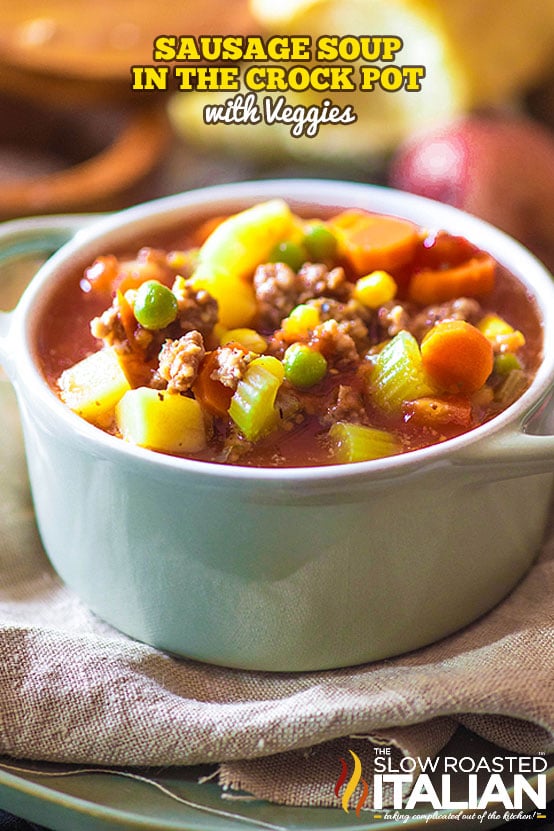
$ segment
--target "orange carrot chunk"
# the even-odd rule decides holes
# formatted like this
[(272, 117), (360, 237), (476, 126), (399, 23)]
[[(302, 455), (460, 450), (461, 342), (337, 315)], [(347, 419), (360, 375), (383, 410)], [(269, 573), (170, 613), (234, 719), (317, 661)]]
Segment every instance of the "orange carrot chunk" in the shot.
[(374, 214), (360, 210), (352, 209), (343, 212), (330, 220), (328, 224), (338, 238), (340, 251), (359, 276), (378, 269), (389, 271), (404, 265), (413, 259), (419, 238), (418, 229), (411, 222), (391, 216)]
[(117, 280), (119, 269), (119, 262), (115, 255), (98, 256), (91, 265), (85, 269), (83, 280), (81, 282), (81, 288), (86, 292), (111, 292)]
[(118, 310), (121, 323), (130, 346), (133, 350), (137, 348), (137, 345), (135, 337), (135, 331), (138, 325), (134, 313), (133, 308), (122, 291), (119, 288), (116, 293)]
[(425, 336), (421, 345), (422, 365), (429, 376), (444, 392), (470, 394), (480, 389), (484, 384), (492, 371), (494, 358), (492, 345), (478, 329), (465, 321), (451, 320), (436, 324)]
[(226, 386), (215, 378), (210, 377), (217, 367), (217, 356), (215, 350), (206, 355), (200, 366), (197, 378), (193, 387), (193, 391), (196, 398), (203, 407), (213, 415), (226, 417), (234, 390)]
[(411, 279), (408, 293), (409, 299), (424, 306), (443, 302), (463, 296), (468, 297), (476, 297), (484, 295), (493, 289), (495, 276), (495, 262), (490, 256), (483, 254), (472, 258), (462, 265), (452, 268), (440, 270), (425, 269), (415, 273)]
[(403, 411), (412, 423), (419, 425), (433, 427), (437, 429), (450, 425), (457, 425), (467, 428), (471, 427), (472, 407), (471, 402), (466, 396), (451, 396), (439, 397), (427, 396), (411, 401), (403, 402)]

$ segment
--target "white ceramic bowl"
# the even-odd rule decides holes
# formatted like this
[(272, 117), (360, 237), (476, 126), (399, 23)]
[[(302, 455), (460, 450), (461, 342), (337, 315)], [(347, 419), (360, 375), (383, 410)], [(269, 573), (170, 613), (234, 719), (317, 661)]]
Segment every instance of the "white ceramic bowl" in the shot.
[[(56, 247), (63, 235), (73, 237), (39, 270), (14, 311), (0, 316), (0, 356), (18, 394), (37, 521), (46, 551), (59, 575), (103, 618), (131, 636), (174, 653), (217, 664), (267, 670), (294, 671), (343, 666), (383, 658), (425, 645), (476, 619), (504, 597), (530, 567), (543, 538), (554, 475), (554, 437), (546, 434), (552, 414), (549, 400), (554, 378), (554, 285), (543, 267), (516, 242), (484, 223), (451, 208), (408, 194), (360, 184), (307, 180), (286, 180), (219, 186), (170, 197), (103, 218), (44, 218), (7, 224), (0, 229), (2, 255), (31, 247)], [(492, 421), (448, 442), (383, 460), (318, 468), (268, 469), (226, 466), (165, 456), (134, 447), (91, 426), (66, 408), (46, 384), (33, 358), (35, 335), (45, 300), (67, 274), (148, 231), (159, 231), (195, 217), (230, 212), (279, 194), (297, 209), (303, 205), (355, 207), (406, 217), (425, 227), (450, 230), (488, 251), (524, 283), (538, 304), (544, 325), (544, 358), (531, 386), (520, 399)]]

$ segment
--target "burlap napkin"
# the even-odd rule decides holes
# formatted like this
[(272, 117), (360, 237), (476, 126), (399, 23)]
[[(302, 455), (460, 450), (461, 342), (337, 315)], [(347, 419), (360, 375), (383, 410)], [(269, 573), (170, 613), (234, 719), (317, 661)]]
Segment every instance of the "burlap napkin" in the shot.
[(388, 742), (401, 754), (426, 756), (436, 754), (461, 724), (510, 751), (532, 754), (554, 751), (554, 539), (547, 543), (535, 567), (508, 599), (480, 621), (442, 642), (396, 659), (354, 668), (297, 675), (258, 673), (229, 670), (173, 658), (121, 635), (93, 616), (57, 578), (44, 555), (35, 528), (14, 398), (10, 385), (0, 381), (0, 754), (16, 758), (109, 766), (165, 766), (220, 762), (220, 781), (228, 787), (244, 789), (260, 797), (293, 805), (338, 805), (331, 785), (337, 780), (340, 757), (354, 748), (369, 770), (375, 742)]

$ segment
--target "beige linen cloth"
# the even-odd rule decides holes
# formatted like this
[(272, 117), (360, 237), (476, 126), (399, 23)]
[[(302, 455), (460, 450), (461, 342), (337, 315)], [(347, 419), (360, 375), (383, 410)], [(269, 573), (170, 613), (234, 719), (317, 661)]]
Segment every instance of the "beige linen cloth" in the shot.
[(460, 724), (510, 751), (531, 754), (554, 752), (554, 539), (547, 543), (532, 571), (505, 602), (475, 624), (433, 646), (387, 661), (353, 668), (296, 675), (242, 672), (176, 659), (121, 635), (99, 620), (57, 579), (44, 554), (35, 528), (13, 391), (7, 382), (0, 382), (0, 755), (21, 759), (107, 766), (164, 766), (220, 763), (220, 782), (230, 788), (241, 788), (262, 798), (289, 805), (340, 805), (332, 789), (340, 772), (340, 761), (353, 748), (361, 757), (365, 776), (369, 781), (375, 741), (393, 744), (396, 754), (428, 756), (439, 752)]

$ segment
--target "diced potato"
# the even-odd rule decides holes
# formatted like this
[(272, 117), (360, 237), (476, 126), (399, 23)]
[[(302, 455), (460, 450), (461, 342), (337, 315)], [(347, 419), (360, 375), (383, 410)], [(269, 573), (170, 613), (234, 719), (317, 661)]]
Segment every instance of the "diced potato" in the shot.
[(112, 419), (116, 404), (131, 387), (120, 363), (117, 352), (113, 347), (105, 347), (64, 371), (59, 380), (59, 384), (62, 400), (74, 411), (86, 420), (99, 426), (106, 426)]
[(201, 407), (196, 400), (176, 393), (170, 393), (146, 387), (140, 387), (126, 393), (116, 407), (116, 418), (118, 427), (124, 439), (134, 444), (161, 452), (176, 453), (188, 453), (197, 452), (206, 446), (206, 436), (204, 419)]

